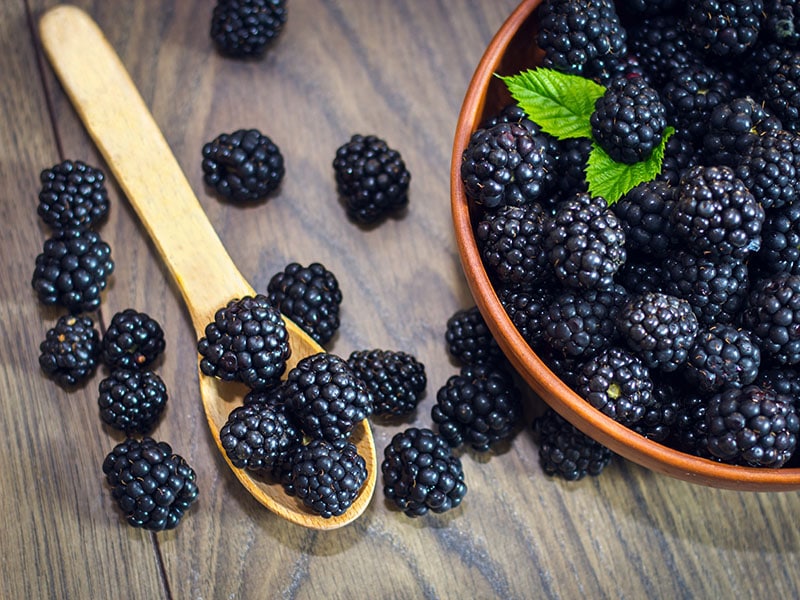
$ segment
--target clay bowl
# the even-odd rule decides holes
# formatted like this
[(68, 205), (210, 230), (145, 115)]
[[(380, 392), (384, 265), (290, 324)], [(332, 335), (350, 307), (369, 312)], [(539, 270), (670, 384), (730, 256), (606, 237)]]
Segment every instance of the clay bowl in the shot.
[(459, 171), (462, 154), (472, 133), (487, 116), (494, 114), (511, 101), (503, 83), (493, 74), (510, 75), (538, 65), (541, 53), (535, 46), (536, 19), (535, 12), (541, 0), (524, 0), (513, 12), (495, 35), (479, 63), (466, 93), (458, 120), (454, 142), (451, 169), (451, 207), (459, 253), (468, 284), (477, 305), (497, 341), (512, 364), (529, 386), (550, 406), (580, 430), (621, 456), (656, 472), (694, 483), (720, 488), (754, 491), (784, 491), (800, 489), (800, 468), (767, 469), (726, 465), (687, 454), (652, 441), (623, 426), (592, 407), (560, 380), (530, 348), (511, 322), (500, 303), (482, 263), (473, 233), (473, 217), (466, 199)]

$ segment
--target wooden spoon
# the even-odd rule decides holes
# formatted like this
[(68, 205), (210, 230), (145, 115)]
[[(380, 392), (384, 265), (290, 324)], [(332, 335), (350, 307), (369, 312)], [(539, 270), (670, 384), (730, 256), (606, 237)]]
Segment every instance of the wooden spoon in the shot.
[[(206, 325), (213, 321), (215, 312), (231, 299), (254, 295), (254, 290), (235, 266), (209, 221), (172, 152), (121, 61), (95, 22), (83, 10), (63, 4), (49, 10), (42, 17), (39, 24), (41, 39), (47, 55), (67, 94), (152, 239), (181, 291), (190, 314), (198, 338), (203, 336)], [(280, 485), (264, 481), (232, 465), (220, 443), (219, 432), (231, 410), (240, 404), (247, 389), (242, 385), (226, 383), (200, 373), (200, 391), (208, 423), (216, 443), (231, 468), (245, 488), (268, 509), (293, 523), (319, 530), (338, 528), (353, 521), (367, 508), (375, 489), (377, 461), (374, 440), (366, 419), (354, 429), (352, 440), (366, 461), (368, 477), (353, 505), (343, 515), (325, 519), (309, 511), (295, 498), (288, 496)], [(285, 317), (292, 354), (286, 369), (291, 368), (302, 358), (324, 350), (295, 324)]]

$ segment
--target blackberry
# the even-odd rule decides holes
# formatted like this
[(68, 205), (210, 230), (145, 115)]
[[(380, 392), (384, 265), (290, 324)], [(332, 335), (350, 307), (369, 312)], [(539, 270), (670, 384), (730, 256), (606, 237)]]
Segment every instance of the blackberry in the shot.
[(678, 449), (693, 455), (714, 460), (718, 460), (708, 452), (708, 427), (706, 421), (706, 414), (710, 395), (693, 391), (682, 395), (679, 399), (677, 418), (669, 442)]
[(668, 255), (671, 249), (673, 235), (670, 219), (670, 215), (675, 203), (675, 189), (665, 181), (653, 180), (636, 186), (620, 198), (612, 207), (614, 214), (618, 217), (625, 235), (626, 250), (639, 252), (657, 258), (662, 258)]
[(267, 291), (270, 303), (310, 335), (314, 340), (323, 345), (329, 342), (339, 328), (339, 308), (342, 301), (342, 295), (336, 276), (323, 265), (316, 262), (305, 267), (293, 261), (282, 271), (273, 275), (268, 284)]
[(740, 312), (746, 304), (750, 281), (748, 263), (729, 257), (700, 256), (688, 251), (680, 250), (662, 260), (662, 292), (687, 300), (701, 325), (711, 325), (715, 323), (732, 323), (737, 320)]
[(605, 199), (584, 193), (580, 193), (560, 204), (553, 218), (545, 223), (545, 241), (544, 248), (559, 280), (568, 287), (584, 289), (608, 289), (612, 284), (614, 275), (626, 260), (625, 235), (620, 221), (607, 205)]
[(46, 224), (57, 230), (66, 229), (86, 229), (96, 227), (109, 213), (109, 202), (104, 173), (99, 169), (78, 161), (66, 160), (40, 173), (40, 180), (42, 185), (38, 196), (39, 200), (37, 212)]
[(666, 143), (661, 172), (656, 176), (656, 180), (667, 182), (670, 186), (677, 187), (684, 172), (690, 168), (702, 163), (701, 150), (697, 150), (697, 145), (690, 137), (687, 132), (679, 131), (669, 137)]
[(457, 375), (451, 376), (439, 390), (431, 413), (432, 419), (438, 426), (439, 433), (453, 448), (468, 444), (478, 452), (487, 452), (491, 445), (510, 438), (521, 421), (522, 409), (519, 390), (508, 372), (494, 365), (484, 363), (464, 366)]
[(381, 465), (384, 484), (384, 495), (409, 517), (416, 517), (424, 515), (431, 511), (435, 513), (442, 513), (459, 506), (467, 492), (462, 465), (458, 457), (454, 456), (447, 442), (440, 436), (429, 429), (412, 427), (394, 435), (384, 451), (384, 459)]
[(54, 327), (48, 330), (44, 339), (40, 344), (39, 364), (43, 371), (59, 385), (66, 388), (77, 385), (87, 380), (95, 371), (100, 350), (100, 336), (91, 318), (84, 316), (65, 315), (59, 318)]
[(732, 99), (733, 95), (730, 84), (721, 73), (710, 66), (698, 63), (691, 63), (687, 65), (674, 68), (661, 90), (661, 98), (667, 110), (667, 120), (679, 131), (684, 131), (694, 141), (701, 143), (706, 131), (711, 113), (719, 105)]
[(198, 497), (198, 488), (196, 482), (196, 473), (180, 455), (173, 453), (171, 446), (165, 442), (158, 442), (146, 436), (140, 441), (130, 438), (117, 445), (105, 458), (102, 468), (111, 489), (112, 497), (116, 500), (128, 523), (132, 526), (154, 531), (173, 529), (178, 525), (187, 510)]
[(755, 282), (749, 296), (748, 303), (742, 315), (742, 322), (752, 333), (762, 353), (762, 359), (769, 360), (782, 365), (794, 365), (800, 363), (800, 275), (779, 274)]
[(783, 124), (784, 129), (791, 131), (797, 131), (800, 127), (800, 52), (795, 48), (786, 48), (779, 45), (767, 45), (755, 52), (750, 60), (752, 76), (752, 88), (758, 91), (758, 96)]
[(533, 346), (533, 350), (540, 359), (552, 372), (571, 388), (574, 389), (577, 378), (577, 374), (585, 359), (567, 356), (562, 353), (555, 350), (548, 343), (540, 343)]
[(687, 4), (686, 18), (688, 31), (696, 46), (706, 53), (716, 57), (731, 58), (745, 54), (756, 42), (761, 26), (763, 7), (763, 0), (690, 0)]
[(258, 404), (264, 404), (273, 406), (284, 405), (286, 399), (287, 385), (285, 381), (281, 381), (275, 386), (259, 390), (251, 390), (246, 393), (243, 398), (243, 405)]
[(484, 266), (497, 282), (522, 286), (528, 286), (544, 279), (552, 272), (550, 264), (543, 250), (543, 225), (546, 217), (544, 209), (537, 201), (522, 207), (507, 205), (485, 214), (475, 229), (475, 238), (479, 248)]
[(42, 303), (49, 305), (57, 304), (65, 307), (73, 314), (95, 311), (101, 303), (101, 292), (106, 288), (108, 277), (113, 273), (114, 267), (110, 247), (96, 232), (89, 230), (64, 229), (57, 232), (44, 243), (43, 251), (36, 258), (36, 263), (32, 279), (32, 285)]
[(617, 314), (617, 326), (628, 347), (636, 353), (647, 367), (665, 372), (674, 371), (686, 361), (699, 329), (697, 319), (688, 302), (673, 296), (661, 293), (649, 293), (632, 297), (628, 302)]
[(681, 8), (681, 0), (617, 0), (616, 4), (619, 11), (634, 16), (640, 17), (643, 16), (664, 15), (671, 14)]
[(618, 338), (615, 322), (616, 314), (627, 299), (627, 292), (619, 284), (607, 291), (597, 290), (565, 290), (556, 296), (544, 311), (542, 320), (543, 338), (555, 351), (571, 357), (589, 358), (613, 344)]
[(800, 44), (800, 4), (795, 0), (764, 0), (764, 11), (766, 16), (762, 26), (762, 34), (764, 38), (769, 39), (785, 47), (794, 47)]
[(300, 430), (285, 410), (285, 405), (251, 401), (231, 411), (219, 433), (220, 443), (234, 467), (253, 471), (269, 470), (289, 452), (301, 445), (303, 439)]
[(592, 136), (599, 146), (609, 154), (615, 161), (631, 164), (646, 160), (660, 143), (666, 124), (666, 109), (655, 89), (649, 86), (642, 77), (617, 78), (608, 84), (603, 95), (596, 100), (590, 120)]
[[(703, 60), (694, 48), (683, 26), (683, 17), (673, 14), (663, 14), (637, 19), (626, 28), (628, 35), (628, 47), (630, 54), (637, 57), (647, 78), (656, 89), (660, 90), (670, 78), (672, 72), (679, 69), (700, 64)], [(655, 4), (647, 1), (648, 6)]]
[(201, 356), (200, 369), (206, 375), (217, 377), (225, 381), (240, 381), (252, 389), (261, 390), (277, 384), (286, 367), (286, 361), (291, 353), (287, 331), (280, 312), (272, 306), (266, 296), (259, 294), (232, 300), (224, 307), (216, 311), (214, 321), (205, 327), (205, 336), (198, 341), (198, 350)]
[(625, 264), (621, 267), (614, 279), (630, 293), (628, 294), (639, 295), (649, 292), (662, 292), (664, 287), (664, 276), (662, 263), (655, 260), (634, 260), (628, 259)]
[(460, 174), (467, 199), (490, 210), (505, 205), (521, 206), (545, 197), (554, 184), (556, 159), (552, 153), (553, 147), (552, 138), (542, 133), (536, 133), (520, 123), (500, 123), (487, 129), (479, 129), (473, 133), (462, 155)]
[(683, 175), (678, 191), (677, 202), (671, 215), (676, 237), (690, 244), (693, 251), (699, 253), (706, 252), (716, 255), (729, 255), (735, 258), (746, 258), (750, 253), (759, 249), (761, 241), (761, 231), (765, 217), (764, 210), (731, 168), (726, 166), (714, 167), (697, 166), (690, 169)]
[(159, 323), (147, 314), (130, 308), (114, 314), (102, 340), (102, 359), (109, 368), (123, 368), (128, 369), (145, 367), (151, 364), (163, 353), (166, 344), (163, 331)]
[(210, 35), (221, 54), (232, 57), (254, 57), (262, 55), (283, 29), (288, 15), (285, 0), (218, 0), (213, 10), (211, 24)]
[(684, 366), (684, 372), (688, 383), (696, 387), (703, 392), (713, 392), (725, 387), (741, 387), (753, 383), (757, 377), (760, 364), (760, 351), (748, 332), (730, 325), (717, 324), (700, 331), (690, 352), (689, 357)]
[(777, 394), (790, 397), (796, 409), (800, 406), (800, 372), (795, 368), (784, 366), (772, 367), (760, 370), (754, 383), (763, 389), (775, 391)]
[[(556, 189), (558, 193), (555, 197), (566, 198), (572, 197), (577, 193), (588, 193), (588, 185), (585, 175), (589, 155), (593, 146), (592, 138), (586, 137), (565, 139), (560, 142), (560, 148), (557, 158), (557, 170), (559, 175)], [(548, 205), (548, 207), (553, 209), (556, 207)]]
[(404, 416), (414, 412), (427, 386), (427, 378), (424, 365), (412, 355), (401, 351), (373, 349), (352, 352), (346, 362), (355, 375), (365, 383), (371, 395), (374, 407), (373, 414), (380, 415)]
[(342, 515), (354, 502), (367, 477), (366, 462), (358, 453), (355, 445), (344, 440), (330, 441), (315, 439), (305, 445), (301, 445), (288, 455), (287, 477), (288, 482), (284, 487), (288, 494), (297, 496), (310, 510), (324, 518)]
[(614, 69), (614, 64), (623, 60), (627, 52), (627, 34), (620, 21), (613, 2), (609, 0), (545, 0), (538, 8), (539, 29), (537, 36), (537, 44), (544, 52), (542, 66), (590, 78), (601, 76)]
[(534, 430), (538, 437), (540, 463), (545, 473), (551, 476), (557, 476), (569, 481), (578, 481), (587, 475), (599, 476), (614, 456), (609, 449), (581, 432), (552, 409), (548, 408), (533, 422)]
[(408, 205), (408, 192), (411, 175), (398, 151), (389, 147), (385, 141), (373, 135), (366, 136), (354, 134), (349, 141), (338, 148), (333, 163), (337, 190), (348, 217), (358, 223), (369, 225), (378, 223), (392, 213), (396, 213)]
[(552, 300), (552, 292), (549, 287), (539, 286), (523, 289), (501, 286), (497, 291), (500, 302), (511, 321), (522, 337), (531, 347), (543, 340), (543, 326), (544, 312)]
[(790, 398), (754, 385), (741, 388), (730, 388), (710, 397), (705, 417), (708, 430), (708, 450), (716, 457), (728, 463), (759, 467), (780, 468), (790, 459), (796, 448), (800, 421)]
[(641, 420), (645, 415), (647, 409), (654, 405), (653, 384), (649, 371), (639, 358), (626, 350), (616, 347), (611, 347), (585, 362), (578, 371), (575, 386), (576, 393), (582, 397), (593, 407), (618, 422), (629, 427)]
[(461, 309), (452, 314), (446, 324), (445, 339), (450, 355), (463, 364), (473, 364), (481, 362), (501, 360), (504, 356), (476, 305), (467, 309)]
[(642, 418), (631, 426), (632, 430), (649, 439), (658, 442), (665, 442), (672, 434), (679, 417), (681, 397), (674, 387), (656, 374), (653, 378), (653, 404), (646, 409)]
[(102, 420), (110, 426), (127, 434), (148, 434), (159, 420), (166, 406), (168, 395), (166, 386), (161, 378), (150, 370), (115, 368), (111, 374), (100, 382), (98, 403)]
[(771, 115), (761, 104), (749, 97), (738, 97), (714, 107), (710, 115), (707, 130), (704, 135), (703, 142), (706, 164), (715, 165), (727, 165), (735, 168), (741, 160), (742, 155), (746, 154), (756, 144), (761, 133), (780, 130), (782, 126), (779, 120)]
[(750, 261), (751, 268), (758, 274), (769, 276), (774, 274), (794, 272), (800, 262), (800, 202), (793, 202), (785, 206), (766, 211), (766, 219), (762, 228), (762, 244), (760, 249)]
[(256, 129), (241, 129), (229, 134), (223, 133), (204, 145), (202, 151), (202, 167), (205, 183), (216, 190), (220, 196), (233, 202), (242, 204), (255, 202), (265, 199), (278, 188), (285, 174), (284, 159), (278, 146), (267, 136)]
[(303, 433), (310, 437), (334, 441), (347, 438), (355, 425), (371, 415), (374, 407), (369, 390), (364, 382), (359, 379), (343, 359), (333, 354), (319, 353), (301, 359), (287, 375), (286, 404), (292, 415), (296, 418)]
[(735, 169), (735, 173), (765, 210), (776, 209), (793, 204), (800, 196), (800, 135), (781, 130), (779, 131), (768, 131), (756, 137), (753, 143), (740, 157)]

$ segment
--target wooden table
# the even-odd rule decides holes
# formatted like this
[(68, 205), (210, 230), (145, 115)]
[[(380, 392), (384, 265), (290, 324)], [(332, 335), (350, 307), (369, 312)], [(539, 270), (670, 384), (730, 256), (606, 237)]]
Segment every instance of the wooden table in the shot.
[[(619, 459), (602, 476), (571, 483), (544, 476), (529, 429), (519, 434), (506, 452), (485, 457), (462, 455), (469, 491), (463, 505), (450, 513), (413, 520), (390, 508), (379, 487), (366, 515), (343, 529), (318, 533), (281, 521), (246, 494), (216, 450), (199, 404), (194, 333), (179, 293), (116, 184), (111, 180), (112, 213), (99, 232), (111, 246), (117, 267), (96, 318), (102, 329), (115, 312), (129, 307), (149, 313), (164, 326), (169, 345), (157, 371), (170, 389), (168, 410), (153, 435), (170, 443), (197, 471), (201, 497), (176, 530), (155, 534), (127, 527), (114, 506), (100, 469), (104, 456), (122, 437), (102, 424), (95, 401), (102, 370), (83, 388), (68, 394), (40, 373), (37, 346), (62, 311), (39, 305), (30, 284), (34, 261), (49, 231), (36, 215), (39, 171), (69, 157), (105, 167), (42, 55), (34, 24), (50, 0), (6, 0), (0, 4), (0, 180), (2, 184), (2, 295), (0, 321), (5, 348), (0, 375), (0, 598), (623, 598), (800, 597), (798, 493), (737, 493), (700, 487), (660, 476)], [(428, 427), (437, 389), (458, 369), (447, 356), (443, 333), (449, 315), (473, 304), (462, 276), (450, 222), (448, 171), (456, 118), (469, 78), (492, 34), (516, 5), (514, 0), (436, 2), (419, 0), (291, 0), (288, 25), (263, 61), (244, 62), (221, 58), (212, 47), (208, 33), (213, 0), (78, 0), (104, 30), (128, 68), (235, 262), (258, 289), (289, 262), (322, 262), (338, 276), (344, 294), (341, 331), (329, 349), (345, 357), (354, 349), (381, 347), (411, 352), (424, 362), (429, 380), (427, 395), (411, 423)], [(350, 224), (336, 198), (331, 162), (336, 149), (354, 133), (375, 133), (401, 151), (412, 174), (410, 209), (405, 217), (366, 231)], [(260, 128), (277, 142), (286, 157), (287, 173), (280, 194), (265, 204), (243, 208), (220, 202), (202, 185), (201, 145), (223, 132), (246, 127)], [(381, 451), (403, 424), (374, 426)]]

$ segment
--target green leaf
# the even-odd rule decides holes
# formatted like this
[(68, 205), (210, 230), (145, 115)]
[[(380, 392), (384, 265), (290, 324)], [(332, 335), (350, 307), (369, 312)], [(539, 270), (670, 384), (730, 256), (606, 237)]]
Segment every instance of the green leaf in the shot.
[(595, 101), (604, 94), (605, 88), (591, 80), (577, 75), (567, 74), (548, 68), (536, 68), (510, 76), (499, 76), (505, 83), (514, 99), (533, 121), (539, 125), (543, 131), (559, 139), (582, 137), (591, 137), (590, 117), (594, 109)]
[(654, 179), (661, 171), (667, 141), (675, 131), (671, 126), (665, 129), (661, 142), (653, 151), (648, 159), (632, 164), (627, 164), (614, 161), (604, 150), (594, 143), (590, 152), (585, 173), (589, 194), (604, 197), (609, 205), (614, 203), (625, 194), (639, 184)]

